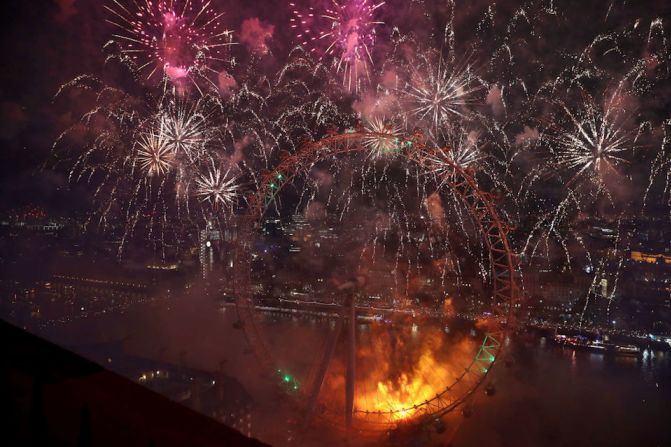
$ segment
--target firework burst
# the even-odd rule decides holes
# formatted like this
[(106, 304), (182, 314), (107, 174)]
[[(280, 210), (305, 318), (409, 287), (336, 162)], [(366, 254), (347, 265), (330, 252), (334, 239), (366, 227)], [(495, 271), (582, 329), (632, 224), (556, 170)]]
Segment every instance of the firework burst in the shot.
[(380, 158), (390, 154), (398, 153), (400, 146), (400, 138), (402, 134), (402, 130), (398, 125), (377, 117), (370, 120), (365, 128), (371, 135), (364, 138), (363, 145), (369, 149), (371, 158)]
[(223, 52), (227, 46), (232, 45), (232, 32), (224, 28), (222, 20), (223, 14), (211, 6), (211, 1), (201, 0), (135, 0), (131, 1), (113, 0), (109, 6), (105, 6), (110, 15), (107, 21), (115, 26), (118, 32), (112, 36), (121, 49), (122, 54), (136, 65), (141, 72), (145, 72), (148, 80), (158, 76), (169, 79), (174, 85), (184, 87), (189, 80), (197, 87), (196, 79), (201, 78), (206, 79), (209, 74), (219, 72), (213, 68), (225, 61)]
[(425, 74), (415, 73), (413, 82), (410, 83), (403, 93), (409, 100), (409, 112), (421, 121), (427, 121), (435, 131), (442, 126), (447, 125), (450, 118), (464, 118), (464, 106), (473, 103), (472, 94), (481, 88), (475, 82), (475, 77), (468, 65), (449, 69), (441, 57), (437, 65), (430, 67)]
[(429, 174), (440, 180), (440, 187), (454, 178), (454, 174), (455, 166), (464, 169), (476, 169), (481, 163), (485, 157), (478, 146), (477, 141), (469, 135), (461, 131), (459, 132), (450, 132), (447, 136), (441, 135), (441, 138), (431, 138), (436, 145), (432, 148), (424, 151), (421, 155), (422, 164), (426, 167)]
[(236, 200), (239, 187), (236, 178), (230, 174), (230, 168), (224, 172), (212, 162), (208, 170), (204, 173), (200, 174), (196, 181), (197, 190), (196, 194), (202, 202), (206, 202), (215, 207), (221, 206), (226, 207), (232, 206)]
[(603, 112), (589, 101), (583, 110), (573, 114), (566, 106), (562, 106), (570, 120), (573, 128), (567, 132), (558, 134), (553, 140), (557, 147), (555, 161), (556, 166), (571, 173), (572, 177), (568, 183), (571, 184), (582, 178), (600, 185), (606, 173), (614, 171), (617, 164), (625, 162), (621, 154), (631, 149), (631, 142), (628, 133), (618, 124), (617, 111), (609, 105)]
[(184, 103), (173, 103), (160, 112), (158, 118), (161, 130), (167, 140), (172, 147), (176, 156), (184, 156), (190, 161), (197, 159), (204, 149), (205, 143), (210, 139), (209, 130), (208, 118), (203, 112), (199, 110), (197, 105), (192, 108)]
[(337, 71), (343, 75), (343, 85), (349, 90), (359, 91), (362, 79), (370, 80), (370, 67), (373, 63), (371, 52), (377, 39), (376, 28), (384, 23), (376, 19), (376, 11), (386, 3), (384, 1), (376, 3), (369, 0), (332, 0), (331, 5), (321, 12), (317, 12), (311, 8), (305, 13), (299, 11), (293, 1), (289, 4), (293, 9), (293, 17), (291, 21), (291, 27), (297, 30), (297, 38), (302, 46), (309, 48), (311, 52), (316, 53), (321, 52), (320, 58), (326, 57), (331, 58)]
[[(258, 187), (274, 163), (333, 128), (359, 132), (355, 116), (367, 107), (394, 120), (373, 119), (364, 126), (369, 136), (360, 141), (366, 154), (356, 159), (334, 160), (328, 172), (314, 172), (299, 195), (302, 203), (317, 201), (342, 216), (362, 202), (377, 206), (378, 192), (387, 198), (389, 222), (400, 229), (402, 245), (412, 247), (413, 214), (429, 212), (432, 221), (462, 227), (484, 278), (487, 263), (473, 229), (468, 227), (468, 211), (449, 190), (459, 167), (468, 171), (481, 185), (493, 189), (517, 231), (511, 234), (528, 264), (553, 262), (560, 255), (569, 269), (583, 253), (592, 272), (598, 263), (576, 222), (591, 210), (605, 210), (599, 196), (612, 194), (603, 182), (623, 170), (624, 157), (637, 167), (625, 173), (636, 188), (637, 174), (651, 172), (644, 198), (656, 208), (659, 195), (669, 204), (669, 120), (658, 130), (655, 113), (636, 114), (628, 124), (647, 122), (651, 137), (665, 134), (656, 154), (633, 152), (640, 136), (628, 133), (614, 106), (601, 98), (587, 105), (574, 88), (588, 88), (592, 92), (611, 91), (614, 77), (622, 74), (627, 96), (662, 97), (669, 73), (668, 50), (662, 19), (652, 18), (647, 36), (637, 22), (619, 31), (599, 33), (588, 46), (562, 37), (563, 28), (546, 28), (565, 12), (552, 2), (527, 2), (510, 17), (493, 6), (472, 17), (452, 0), (440, 7), (448, 21), (440, 48), (432, 46), (440, 30), (403, 34), (404, 22), (389, 24), (389, 45), (379, 47), (385, 3), (381, 0), (308, 0), (288, 2), (293, 14), (290, 24), (302, 47), (291, 50), (281, 69), (271, 73), (252, 58), (253, 65), (237, 67), (230, 94), (182, 95), (189, 83), (199, 89), (231, 62), (226, 53), (232, 39), (214, 5), (224, 2), (207, 0), (107, 0), (107, 18), (116, 29), (109, 47), (119, 48), (107, 61), (122, 60), (145, 85), (110, 87), (87, 75), (64, 85), (63, 92), (73, 87), (95, 93), (96, 105), (55, 144), (56, 164), (67, 167), (69, 181), (87, 186), (97, 211), (90, 216), (103, 229), (125, 227), (122, 246), (149, 241), (160, 247), (187, 240), (188, 228), (180, 223), (221, 210), (231, 211), (242, 187), (239, 177)], [(342, 98), (343, 89), (358, 92), (379, 76), (380, 80), (356, 105)], [(490, 86), (486, 107), (474, 108), (481, 87)], [(374, 252), (389, 225), (381, 222), (371, 244)], [(431, 239), (431, 250), (449, 252), (448, 243)], [(407, 289), (416, 262), (408, 258), (405, 279)], [(415, 146), (401, 136), (400, 122), (405, 136), (422, 134)], [(342, 189), (320, 188), (328, 180), (342, 183)], [(454, 262), (456, 283), (462, 282), (459, 261)], [(446, 263), (441, 274), (445, 284), (452, 273)], [(290, 203), (272, 199), (279, 212)], [(547, 48), (552, 46), (561, 57), (548, 57)], [(405, 6), (414, 10), (426, 2), (415, 1)], [(406, 170), (401, 152), (414, 162)], [(398, 248), (397, 265), (408, 256)], [(646, 156), (655, 157), (650, 168), (643, 165)], [(614, 209), (620, 197), (614, 193), (610, 203)], [(405, 196), (403, 190), (418, 191), (415, 197)], [(558, 107), (557, 96), (565, 97), (565, 105)], [(317, 4), (313, 10), (295, 4)], [(456, 35), (468, 38), (457, 45)], [(462, 49), (470, 55), (459, 61)], [(455, 33), (457, 20), (463, 32)], [(463, 27), (477, 23), (471, 32)]]
[(175, 156), (174, 147), (168, 139), (166, 133), (159, 129), (151, 129), (141, 135), (138, 142), (137, 159), (141, 168), (146, 172), (147, 176), (160, 176), (168, 172), (172, 167)]

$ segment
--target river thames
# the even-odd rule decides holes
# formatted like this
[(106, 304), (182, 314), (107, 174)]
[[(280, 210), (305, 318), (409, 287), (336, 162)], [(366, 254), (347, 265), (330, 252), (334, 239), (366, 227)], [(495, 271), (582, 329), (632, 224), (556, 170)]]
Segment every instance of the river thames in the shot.
[[(641, 357), (618, 357), (563, 348), (551, 344), (543, 337), (535, 336), (511, 342), (509, 361), (498, 363), (490, 376), (495, 391), (489, 396), (479, 389), (468, 418), (458, 412), (446, 419), (449, 440), (418, 441), (409, 445), (503, 446), (671, 446), (671, 352), (645, 350)], [(261, 412), (267, 403), (262, 396), (267, 396), (268, 386), (245, 340), (243, 331), (235, 328), (235, 308), (193, 291), (185, 296), (138, 304), (120, 313), (100, 315), (45, 328), (28, 328), (63, 346), (82, 352), (89, 346), (112, 341), (122, 343), (125, 354), (177, 364), (181, 363), (205, 371), (222, 371), (238, 379), (251, 394)], [(329, 320), (275, 314), (263, 317), (272, 323), (273, 331), (280, 344), (296, 352), (306, 352), (310, 342), (305, 340), (305, 327), (316, 334), (330, 326)], [(278, 444), (276, 436), (260, 428), (251, 434)], [(362, 323), (358, 332), (371, 330)]]

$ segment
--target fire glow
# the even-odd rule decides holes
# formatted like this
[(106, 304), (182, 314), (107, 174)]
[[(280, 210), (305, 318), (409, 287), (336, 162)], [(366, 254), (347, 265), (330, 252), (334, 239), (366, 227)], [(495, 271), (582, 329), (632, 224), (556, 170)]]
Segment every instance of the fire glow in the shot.
[[(383, 326), (374, 326), (371, 331), (369, 343), (361, 342), (357, 354), (357, 367), (358, 375), (354, 401), (355, 415), (362, 416), (373, 414), (379, 414), (387, 420), (394, 422), (411, 419), (419, 414), (421, 407), (425, 402), (434, 398), (461, 375), (473, 358), (476, 346), (472, 340), (465, 338), (451, 341), (443, 331), (435, 327), (426, 327), (413, 331), (412, 327), (408, 327), (397, 333), (388, 332)], [(343, 396), (344, 374), (335, 373), (330, 384), (329, 396)], [(332, 366), (339, 369), (344, 368), (342, 364), (337, 363)], [(332, 405), (341, 405), (337, 401)]]

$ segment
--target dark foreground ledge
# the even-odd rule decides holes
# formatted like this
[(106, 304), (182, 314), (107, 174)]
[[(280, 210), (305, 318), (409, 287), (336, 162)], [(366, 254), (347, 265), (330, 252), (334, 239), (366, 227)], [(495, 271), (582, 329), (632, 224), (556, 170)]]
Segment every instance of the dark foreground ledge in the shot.
[(225, 446), (265, 446), (260, 442), (246, 437), (238, 432), (211, 419), (188, 409), (68, 351), (0, 320), (0, 403), (3, 416), (0, 421), (0, 446), (87, 446), (99, 447), (140, 446), (144, 447)]

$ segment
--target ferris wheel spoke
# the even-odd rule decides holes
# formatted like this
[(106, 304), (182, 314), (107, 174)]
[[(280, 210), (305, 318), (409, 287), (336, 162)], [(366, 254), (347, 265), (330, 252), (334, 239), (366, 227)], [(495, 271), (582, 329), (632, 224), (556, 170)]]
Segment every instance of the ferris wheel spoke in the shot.
[(348, 349), (346, 375), (345, 425), (348, 431), (351, 430), (354, 407), (355, 375), (356, 351), (356, 309), (354, 295), (349, 294), (345, 304), (349, 314), (348, 323)]
[[(343, 297), (334, 329), (326, 337), (322, 349), (317, 351), (314, 365), (306, 381), (310, 388), (295, 394), (307, 399), (302, 407), (306, 426), (317, 416), (316, 408), (322, 400), (327, 375), (341, 335), (345, 337), (344, 363), (345, 371), (337, 380), (344, 382), (344, 401), (331, 408), (332, 416), (345, 426), (349, 435), (363, 427), (388, 427), (401, 420), (434, 421), (466, 403), (485, 381), (497, 358), (501, 356), (506, 336), (516, 324), (514, 312), (522, 297), (519, 285), (518, 262), (507, 238), (511, 228), (499, 213), (494, 203), (498, 197), (480, 188), (473, 172), (449, 160), (441, 179), (437, 179), (437, 189), (449, 191), (460, 201), (465, 213), (474, 220), (474, 228), (482, 237), (482, 249), (488, 251), (491, 285), (491, 315), (482, 321), (486, 326), (484, 342), (469, 365), (452, 381), (433, 393), (399, 405), (393, 398), (385, 405), (369, 405), (364, 401), (363, 407), (355, 408), (355, 399), (362, 394), (355, 389), (356, 365), (356, 311), (355, 298), (359, 284), (359, 279), (338, 284), (339, 295)], [(322, 140), (305, 142), (296, 153), (284, 155), (278, 167), (265, 173), (257, 191), (249, 195), (247, 214), (250, 223), (246, 241), (252, 240), (266, 210), (299, 173), (308, 173), (319, 161), (366, 151), (366, 142), (389, 138), (387, 133), (369, 132), (355, 127), (342, 133), (330, 132)], [(272, 362), (272, 356), (266, 346), (255, 322), (250, 290), (250, 242), (237, 244), (236, 252), (241, 260), (235, 272), (238, 295), (236, 305), (240, 318), (253, 323), (242, 326), (264, 363)], [(420, 131), (412, 135), (399, 137), (397, 155), (416, 165), (419, 170), (432, 171), (428, 160), (433, 154)], [(422, 374), (421, 383), (431, 382), (430, 378)], [(368, 396), (364, 389), (363, 398)]]
[(329, 336), (324, 350), (322, 358), (309, 395), (305, 418), (305, 424), (309, 423), (313, 415), (322, 386), (331, 361), (334, 354), (336, 345), (342, 331), (344, 316), (341, 311), (341, 315), (338, 319), (335, 327)]

